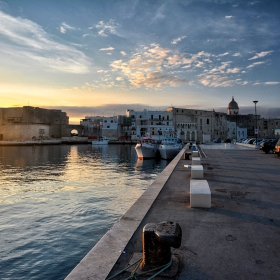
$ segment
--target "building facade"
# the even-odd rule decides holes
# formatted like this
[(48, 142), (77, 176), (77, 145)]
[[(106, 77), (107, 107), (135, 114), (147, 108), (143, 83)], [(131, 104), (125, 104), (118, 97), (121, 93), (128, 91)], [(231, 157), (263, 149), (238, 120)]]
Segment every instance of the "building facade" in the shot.
[(66, 113), (59, 110), (51, 110), (28, 106), (23, 106), (25, 107), (0, 108), (0, 140), (13, 141), (24, 141), (33, 139), (37, 139), (60, 138), (66, 136), (70, 136), (69, 127), (68, 128), (69, 119)]

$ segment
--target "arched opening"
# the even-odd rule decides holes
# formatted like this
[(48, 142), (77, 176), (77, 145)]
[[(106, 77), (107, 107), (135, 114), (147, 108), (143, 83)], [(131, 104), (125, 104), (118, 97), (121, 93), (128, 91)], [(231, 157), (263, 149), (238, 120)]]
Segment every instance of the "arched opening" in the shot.
[(195, 134), (194, 130), (191, 134), (190, 138), (192, 138), (189, 140), (193, 141), (197, 140), (195, 138)]
[(190, 131), (187, 131), (187, 139), (186, 140), (190, 141), (191, 140), (190, 135)]
[(78, 136), (78, 130), (74, 129), (72, 130), (71, 131), (71, 136)]

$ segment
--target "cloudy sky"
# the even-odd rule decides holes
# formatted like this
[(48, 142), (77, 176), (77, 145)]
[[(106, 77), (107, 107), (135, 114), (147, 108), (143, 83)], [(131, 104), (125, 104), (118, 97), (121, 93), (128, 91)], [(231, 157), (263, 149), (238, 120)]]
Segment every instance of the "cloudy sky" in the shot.
[(258, 110), (266, 115), (280, 116), (280, 0), (247, 1), (243, 0), (69, 0), (7, 0), (0, 2), (0, 107), (27, 106), (36, 106), (44, 108), (58, 108), (66, 111), (70, 118), (70, 123), (77, 122), (86, 115), (103, 115), (124, 114), (126, 108), (146, 109), (158, 109), (172, 106), (225, 111), (233, 96), (239, 105), (241, 113), (254, 113), (253, 100), (258, 100)]

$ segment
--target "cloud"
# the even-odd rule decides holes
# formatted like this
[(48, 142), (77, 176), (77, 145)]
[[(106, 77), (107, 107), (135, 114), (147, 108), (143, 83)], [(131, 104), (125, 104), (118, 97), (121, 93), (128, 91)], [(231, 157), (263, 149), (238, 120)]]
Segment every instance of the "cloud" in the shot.
[(239, 73), (240, 72), (240, 68), (236, 67), (235, 68), (229, 69), (227, 69), (227, 73)]
[(102, 48), (98, 50), (102, 51), (111, 51), (115, 49), (116, 48), (110, 47), (106, 48)]
[(116, 80), (119, 81), (123, 81), (124, 80), (123, 77), (117, 77)]
[(268, 85), (275, 85), (280, 84), (280, 82), (272, 81), (270, 82), (266, 82), (263, 84)]
[(227, 51), (226, 53), (220, 54), (219, 53), (218, 57), (222, 57), (228, 55), (229, 53)]
[(203, 76), (202, 74), (202, 76), (200, 79), (200, 83), (204, 85), (204, 86), (215, 87), (227, 87), (232, 86), (237, 83), (241, 83), (239, 79), (230, 79), (230, 78), (226, 76), (214, 75), (209, 75)]
[(176, 39), (173, 39), (171, 43), (172, 44), (176, 44), (181, 41), (188, 36), (182, 36)]
[[(234, 75), (244, 73), (240, 67), (230, 67), (233, 61), (226, 61), (222, 62), (218, 65), (213, 67), (216, 63), (210, 58), (216, 58), (216, 62), (229, 54), (228, 52), (218, 55), (213, 55), (204, 51), (192, 54), (180, 54), (178, 51), (174, 52), (170, 49), (164, 48), (157, 44), (152, 44), (149, 46), (143, 46), (127, 60), (116, 60), (111, 63), (112, 72), (120, 72), (124, 78), (134, 87), (137, 88), (143, 87), (148, 88), (159, 89), (168, 86), (174, 87), (184, 84), (195, 85), (194, 81), (197, 80), (201, 84), (211, 87), (227, 87), (235, 84), (244, 85), (249, 83), (246, 81), (242, 81), (239, 77), (235, 79)], [(201, 74), (197, 74), (196, 71), (203, 71)], [(190, 77), (185, 77), (188, 72)]]
[(266, 62), (256, 62), (254, 63), (253, 63), (245, 68), (249, 68), (247, 69), (252, 68), (254, 67), (265, 63)]
[(242, 55), (238, 52), (238, 53), (233, 54), (233, 56), (237, 57)]
[(232, 16), (225, 16), (226, 19), (230, 19), (234, 17)]
[(63, 22), (60, 27), (60, 32), (64, 34), (65, 34), (67, 30), (80, 30), (78, 29), (79, 28), (73, 27), (69, 25), (64, 22)]
[(111, 19), (106, 23), (105, 23), (102, 21), (99, 22), (96, 26), (97, 29), (101, 29), (100, 30), (98, 33), (100, 36), (107, 37), (109, 33), (110, 34), (114, 34), (116, 33), (116, 29), (120, 26), (119, 25), (115, 20)]
[(126, 52), (122, 51), (120, 52), (122, 56), (127, 56)]
[(60, 32), (64, 34), (66, 33), (66, 29), (62, 26), (60, 26)]
[(11, 55), (18, 58), (20, 60), (27, 59), (39, 62), (41, 66), (43, 66), (48, 69), (54, 69), (58, 71), (79, 74), (89, 72), (89, 59), (81, 52), (72, 47), (57, 42), (50, 37), (42, 27), (31, 21), (19, 17), (15, 18), (0, 11), (0, 23), (1, 27), (0, 32), (6, 43), (0, 42), (0, 52)]
[(182, 66), (185, 63), (190, 62), (185, 60), (183, 56), (177, 55), (171, 55), (171, 50), (163, 48), (156, 44), (152, 44), (149, 46), (142, 46), (140, 50), (131, 56), (132, 57), (126, 61), (120, 60), (116, 60), (111, 63), (112, 71), (115, 72), (120, 71), (125, 77), (132, 86), (136, 88), (144, 87), (148, 89), (160, 89), (165, 86), (169, 86), (174, 87), (188, 82), (187, 78), (178, 77), (173, 73), (169, 73), (166, 71), (170, 68)]
[(267, 52), (262, 52), (258, 53), (254, 56), (253, 57), (248, 59), (248, 60), (252, 60), (264, 57), (268, 55), (274, 51), (265, 51)]

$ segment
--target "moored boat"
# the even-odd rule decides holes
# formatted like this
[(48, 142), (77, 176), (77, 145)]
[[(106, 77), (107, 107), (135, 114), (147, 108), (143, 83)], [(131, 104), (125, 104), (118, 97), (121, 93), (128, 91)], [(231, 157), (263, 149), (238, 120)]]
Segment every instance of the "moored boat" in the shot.
[(136, 144), (135, 148), (138, 158), (142, 160), (145, 159), (150, 158), (154, 158), (157, 156), (158, 152), (158, 146), (156, 142), (153, 138), (149, 137), (142, 137), (140, 141)]
[(100, 136), (97, 140), (93, 140), (92, 142), (92, 145), (108, 145), (109, 141), (109, 139), (103, 136), (101, 138)]
[(182, 148), (182, 144), (180, 139), (173, 137), (167, 137), (162, 139), (161, 144), (160, 143), (158, 150), (159, 148), (160, 157), (163, 159), (173, 159), (179, 152)]

